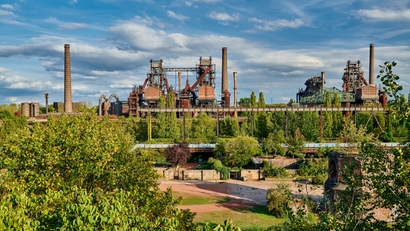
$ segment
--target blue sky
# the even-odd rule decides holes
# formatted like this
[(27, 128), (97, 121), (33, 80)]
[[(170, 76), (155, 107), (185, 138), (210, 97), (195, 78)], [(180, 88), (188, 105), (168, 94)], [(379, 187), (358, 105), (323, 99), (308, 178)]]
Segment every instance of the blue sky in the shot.
[[(394, 70), (401, 78), (405, 94), (410, 92), (410, 0), (393, 1), (365, 0), (361, 1), (299, 0), (255, 0), (251, 1), (237, 0), (186, 0), (164, 1), (138, 0), (20, 0), (12, 1), (4, 0), (0, 5), (0, 103), (38, 102), (45, 104), (44, 93), (49, 91), (49, 102), (63, 102), (64, 44), (70, 44), (73, 97), (74, 102), (90, 102), (96, 106), (101, 95), (117, 94), (121, 100), (126, 100), (134, 85), (142, 85), (149, 70), (149, 59), (164, 59), (163, 67), (194, 67), (199, 61), (199, 56), (212, 57), (216, 67), (217, 80), (216, 93), (220, 92), (221, 62), (221, 48), (228, 47), (229, 90), (233, 93), (233, 81), (232, 72), (238, 72), (238, 98), (248, 97), (253, 90), (257, 94), (264, 91), (266, 103), (288, 102), (304, 85), (305, 80), (314, 76), (319, 76), (322, 71), (326, 72), (326, 86), (341, 89), (343, 70), (348, 60), (361, 60), (366, 79), (368, 78), (369, 44), (375, 44), (375, 76), (384, 61), (395, 61), (399, 63)], [(175, 86), (175, 75), (169, 72), (168, 77), (171, 84)], [(184, 73), (184, 77), (194, 81), (194, 75)]]

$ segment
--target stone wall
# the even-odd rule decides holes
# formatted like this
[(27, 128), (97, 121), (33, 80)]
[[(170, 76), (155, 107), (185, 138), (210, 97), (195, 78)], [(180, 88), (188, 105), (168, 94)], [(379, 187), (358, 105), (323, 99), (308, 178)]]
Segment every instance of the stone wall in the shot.
[(221, 174), (215, 170), (180, 170), (179, 173), (179, 179), (182, 180), (220, 180), (221, 178)]

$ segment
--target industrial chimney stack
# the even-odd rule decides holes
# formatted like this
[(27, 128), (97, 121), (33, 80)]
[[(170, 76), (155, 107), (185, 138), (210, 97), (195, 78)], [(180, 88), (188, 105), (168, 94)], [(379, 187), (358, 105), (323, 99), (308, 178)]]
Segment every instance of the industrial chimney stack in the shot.
[(64, 70), (64, 109), (65, 113), (72, 113), (72, 98), (71, 79), (70, 60), (70, 47), (69, 43), (64, 45), (65, 51)]
[(227, 47), (223, 47), (222, 50), (222, 87), (221, 92), (223, 95), (225, 91), (228, 91), (228, 69), (227, 52)]
[(233, 72), (234, 89), (234, 106), (236, 109), (237, 105), (237, 80), (236, 82), (237, 76), (237, 72)]
[(370, 44), (370, 50), (369, 67), (369, 85), (374, 86), (375, 86), (374, 73), (374, 44)]
[(321, 72), (321, 86), (322, 90), (321, 88), (322, 92), (324, 91), (325, 77), (325, 72)]

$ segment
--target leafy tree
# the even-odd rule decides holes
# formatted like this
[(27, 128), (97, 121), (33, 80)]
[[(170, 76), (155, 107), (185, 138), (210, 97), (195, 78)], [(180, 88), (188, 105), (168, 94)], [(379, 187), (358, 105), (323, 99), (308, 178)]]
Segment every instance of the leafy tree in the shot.
[(125, 129), (121, 121), (110, 121), (106, 118), (99, 119), (92, 115), (84, 113), (75, 116), (65, 115), (58, 117), (49, 117), (47, 123), (35, 123), (31, 129), (27, 127), (18, 130), (15, 136), (8, 136), (0, 149), (0, 169), (8, 169), (0, 178), (0, 230), (109, 230), (113, 229), (126, 230), (132, 229), (141, 230), (194, 230), (193, 213), (175, 208), (176, 201), (172, 196), (172, 191), (162, 192), (158, 189), (157, 175), (151, 165), (135, 152), (130, 152), (134, 140)]
[(298, 118), (296, 122), (297, 126), (298, 127), (305, 138), (307, 140), (315, 142), (318, 140), (319, 135), (319, 131), (318, 126), (319, 128), (319, 116), (317, 112), (298, 112), (297, 114), (296, 112), (297, 118)]
[(269, 134), (270, 131), (272, 127), (272, 124), (270, 120), (268, 114), (267, 116), (266, 112), (259, 112), (257, 115), (257, 117), (255, 129), (256, 137), (260, 138), (258, 139), (266, 138)]
[(224, 118), (224, 120), (220, 121), (220, 135), (229, 137), (233, 137), (239, 135), (240, 129), (240, 127), (237, 119), (236, 118), (227, 116), (227, 117)]
[(274, 157), (276, 155), (279, 155), (284, 156), (286, 153), (286, 151), (283, 146), (281, 145), (285, 143), (286, 139), (285, 139), (283, 130), (277, 130), (279, 131), (275, 131), (269, 134), (267, 138), (262, 139), (262, 149), (265, 154), (273, 153)]
[(258, 107), (265, 107), (266, 105), (263, 92), (260, 92), (259, 94), (258, 103)]
[(2, 125), (0, 125), (0, 144), (5, 141), (6, 137), (15, 134), (19, 129), (26, 128), (28, 124), (26, 117), (24, 115), (16, 116), (9, 110), (7, 109), (5, 110), (0, 110), (0, 120), (2, 120)]
[(294, 157), (295, 155), (300, 158), (303, 158), (305, 154), (304, 153), (305, 143), (305, 139), (301, 132), (299, 128), (297, 128), (293, 136), (288, 138), (286, 142), (288, 146), (288, 153), (292, 155)]
[[(168, 138), (167, 135), (168, 124), (167, 123), (167, 117), (165, 113), (166, 112), (158, 112), (157, 117), (155, 124), (155, 125), (153, 128), (153, 137), (156, 138)], [(166, 102), (164, 97), (162, 96), (161, 96), (158, 102), (158, 108), (166, 108)]]
[[(167, 113), (167, 134), (166, 138), (172, 138), (175, 140), (179, 140), (181, 136), (181, 127), (179, 123), (178, 122), (176, 113)], [(172, 93), (169, 93), (168, 96), (168, 103), (167, 103), (169, 108), (175, 108), (175, 101), (174, 96), (176, 96)]]
[(250, 97), (250, 106), (252, 107), (256, 107), (258, 105), (257, 102), (255, 93), (252, 91)]
[(168, 162), (170, 162), (175, 169), (182, 165), (185, 165), (188, 161), (191, 156), (191, 155), (188, 142), (182, 142), (182, 143), (174, 145), (170, 147), (165, 149), (164, 153), (166, 158)]
[[(323, 111), (323, 124), (322, 122), (323, 137), (328, 138), (332, 138), (333, 136), (333, 126), (334, 122), (332, 112), (327, 111)], [(330, 92), (326, 92), (326, 95), (324, 105), (326, 107), (330, 107), (332, 106), (332, 102)]]
[(254, 156), (260, 153), (260, 149), (258, 141), (255, 138), (247, 136), (242, 136), (240, 137), (234, 138), (226, 142), (225, 147), (225, 152), (223, 157), (223, 161), (225, 165), (235, 167), (242, 167), (248, 164), (250, 160), (250, 157)]
[(251, 99), (249, 98), (240, 98), (238, 105), (242, 107), (249, 107), (251, 104)]
[(197, 117), (193, 119), (192, 126), (192, 136), (204, 142), (208, 142), (212, 140), (216, 137), (216, 123), (212, 120), (213, 119), (204, 112), (200, 112)]
[[(333, 132), (332, 136), (336, 138), (339, 134), (342, 128), (343, 124), (342, 125), (343, 119), (343, 115), (341, 111), (336, 111), (332, 113), (333, 121)], [(339, 95), (335, 92), (333, 96), (333, 101), (332, 103), (334, 107), (341, 107), (341, 103)]]
[(278, 188), (273, 188), (269, 189), (266, 195), (267, 205), (268, 210), (273, 216), (281, 218), (288, 214), (288, 209), (292, 201), (290, 187), (289, 185), (282, 183), (281, 183), (276, 187)]

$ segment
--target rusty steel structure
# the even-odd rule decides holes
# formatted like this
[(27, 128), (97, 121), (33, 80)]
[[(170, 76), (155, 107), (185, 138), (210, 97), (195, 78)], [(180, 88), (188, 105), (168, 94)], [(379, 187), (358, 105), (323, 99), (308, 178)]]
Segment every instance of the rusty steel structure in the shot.
[[(141, 116), (141, 108), (158, 108), (158, 102), (160, 97), (167, 98), (169, 94), (174, 94), (175, 102), (175, 106), (179, 108), (230, 107), (230, 92), (228, 91), (227, 56), (227, 49), (225, 46), (222, 50), (222, 77), (221, 98), (219, 101), (215, 92), (216, 82), (216, 66), (213, 62), (211, 56), (207, 59), (201, 57), (195, 67), (163, 67), (163, 60), (150, 60), (151, 66), (143, 85), (138, 87), (134, 86), (128, 97), (128, 116)], [(171, 72), (178, 73), (178, 79), (177, 90), (170, 85), (166, 74)], [(182, 72), (193, 73), (197, 76), (192, 86), (187, 78), (184, 88), (182, 85)], [(104, 106), (100, 106), (99, 114), (104, 116), (107, 112)], [(103, 95), (100, 99), (100, 104), (102, 104)], [(105, 99), (109, 101), (110, 99)]]
[(296, 102), (301, 104), (310, 105), (320, 105), (324, 103), (326, 93), (330, 92), (332, 99), (334, 94), (338, 95), (344, 107), (349, 107), (352, 102), (358, 105), (372, 103), (376, 103), (380, 102), (385, 107), (387, 103), (387, 96), (383, 91), (375, 86), (374, 77), (374, 45), (370, 43), (369, 68), (369, 82), (365, 79), (360, 60), (356, 61), (348, 61), (347, 63), (342, 77), (343, 83), (341, 91), (336, 88), (325, 88), (324, 72), (323, 71), (321, 77), (312, 77), (305, 82), (306, 90), (300, 89), (296, 96)]

